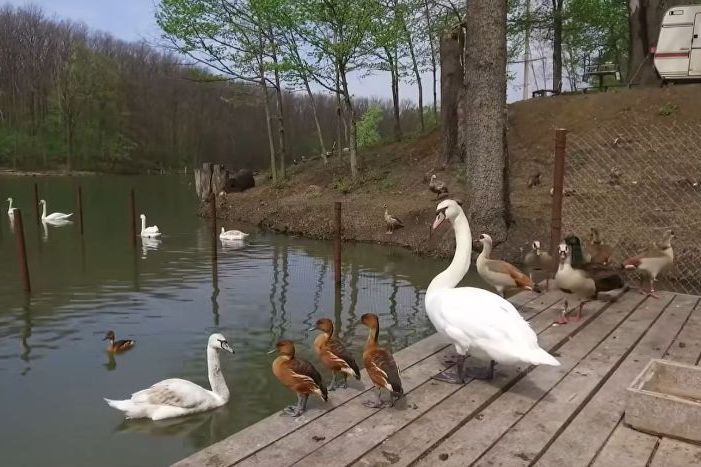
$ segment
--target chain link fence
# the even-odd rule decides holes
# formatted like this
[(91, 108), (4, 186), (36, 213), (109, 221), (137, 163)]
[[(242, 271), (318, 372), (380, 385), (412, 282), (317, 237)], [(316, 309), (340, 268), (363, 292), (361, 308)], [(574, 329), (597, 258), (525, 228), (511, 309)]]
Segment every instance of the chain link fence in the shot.
[[(661, 238), (665, 229), (672, 229), (676, 237), (673, 242), (675, 259), (673, 268), (659, 276), (658, 289), (701, 295), (701, 125), (679, 123), (655, 124), (626, 121), (618, 127), (600, 128), (594, 132), (568, 134), (564, 184), (564, 194), (562, 215), (563, 237), (573, 232), (585, 241), (592, 227), (598, 229), (602, 241), (614, 248), (613, 262), (620, 264), (624, 259), (639, 253)], [(640, 277), (630, 276), (634, 281)]]

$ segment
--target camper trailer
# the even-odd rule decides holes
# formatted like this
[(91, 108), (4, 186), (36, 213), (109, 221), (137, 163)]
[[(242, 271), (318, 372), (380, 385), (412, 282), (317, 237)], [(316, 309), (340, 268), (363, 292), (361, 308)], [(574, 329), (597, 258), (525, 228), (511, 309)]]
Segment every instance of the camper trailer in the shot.
[(690, 5), (671, 8), (664, 15), (657, 44), (654, 50), (654, 65), (661, 78), (666, 81), (687, 80), (701, 80), (701, 27), (701, 5)]

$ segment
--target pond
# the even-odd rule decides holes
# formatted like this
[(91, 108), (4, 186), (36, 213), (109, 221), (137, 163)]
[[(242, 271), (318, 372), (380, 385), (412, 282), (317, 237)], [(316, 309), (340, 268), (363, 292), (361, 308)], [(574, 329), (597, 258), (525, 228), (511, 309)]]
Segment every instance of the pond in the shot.
[[(217, 240), (217, 261), (213, 261), (211, 231), (206, 221), (196, 216), (197, 203), (189, 176), (94, 176), (90, 177), (0, 177), (0, 199), (12, 196), (22, 211), (33, 291), (28, 299), (22, 291), (14, 238), (5, 208), (0, 223), (0, 389), (0, 449), (3, 465), (166, 465), (230, 435), (295, 401), (295, 396), (276, 382), (270, 368), (272, 357), (266, 353), (280, 337), (296, 340), (298, 352), (320, 367), (310, 348), (314, 334), (307, 331), (319, 317), (331, 317), (359, 360), (367, 330), (357, 322), (365, 311), (380, 315), (382, 342), (397, 351), (434, 332), (423, 310), (423, 290), (447, 262), (415, 257), (404, 250), (364, 244), (344, 244), (342, 295), (334, 294), (332, 244), (265, 233), (239, 224), (225, 226), (252, 232), (244, 246), (223, 246)], [(104, 404), (103, 397), (122, 399), (165, 378), (185, 378), (208, 388), (205, 352), (207, 337), (213, 332), (222, 332), (235, 347), (236, 355), (222, 355), (222, 367), (233, 397), (224, 407), (208, 413), (167, 421), (124, 421), (122, 414)], [(60, 227), (44, 226), (35, 222), (33, 184), (37, 182), (41, 198), (48, 200), (48, 211), (74, 212), (76, 187), (82, 187), (85, 222), (82, 240), (78, 223)], [(129, 188), (135, 187), (138, 213), (146, 213), (148, 225), (157, 224), (164, 233), (161, 242), (138, 242), (133, 249), (128, 224)], [(131, 351), (112, 357), (107, 355), (102, 338), (107, 330), (114, 330), (118, 338), (133, 338), (138, 342)], [(472, 275), (465, 283), (479, 283)]]

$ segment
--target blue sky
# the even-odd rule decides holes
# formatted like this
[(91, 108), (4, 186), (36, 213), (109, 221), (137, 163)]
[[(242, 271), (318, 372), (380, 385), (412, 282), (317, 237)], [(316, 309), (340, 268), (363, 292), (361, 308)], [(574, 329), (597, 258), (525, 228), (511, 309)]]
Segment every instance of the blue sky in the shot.
[[(157, 0), (0, 0), (0, 3), (7, 3), (17, 6), (35, 5), (41, 7), (47, 15), (82, 21), (91, 28), (106, 31), (121, 39), (128, 40), (144, 40), (155, 44), (159, 42), (160, 31), (155, 22), (154, 13)], [(392, 99), (388, 73), (379, 73), (372, 76), (360, 78), (359, 76), (353, 77), (348, 81), (354, 95)], [(406, 83), (400, 89), (400, 99), (408, 98), (416, 102), (417, 87)], [(432, 100), (431, 91), (432, 84), (430, 74), (426, 73), (423, 77), (424, 85), (424, 105), (430, 105)], [(511, 82), (508, 87), (509, 101), (520, 98), (520, 86)], [(520, 66), (514, 70), (520, 76)]]

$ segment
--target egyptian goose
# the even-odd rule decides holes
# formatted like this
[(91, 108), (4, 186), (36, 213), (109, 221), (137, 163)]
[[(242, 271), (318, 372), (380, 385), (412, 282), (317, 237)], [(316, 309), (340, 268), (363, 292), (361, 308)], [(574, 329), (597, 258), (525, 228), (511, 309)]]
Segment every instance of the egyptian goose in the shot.
[(529, 277), (533, 283), (533, 272), (538, 271), (546, 272), (546, 289), (549, 289), (549, 281), (555, 264), (551, 255), (547, 252), (541, 249), (541, 245), (540, 241), (536, 240), (531, 244), (532, 250), (524, 257), (524, 262), (528, 269), (529, 273)]
[[(399, 399), (403, 394), (403, 390), (397, 365), (391, 353), (383, 347), (378, 346), (379, 322), (377, 315), (371, 313), (367, 313), (361, 316), (361, 323), (369, 328), (369, 334), (363, 354), (363, 359), (364, 365), (372, 382), (377, 389), (377, 396), (375, 401), (369, 400), (363, 403), (366, 407), (375, 408), (381, 408), (387, 405), (393, 406), (396, 399)], [(390, 392), (390, 403), (384, 403), (381, 398), (381, 393), (383, 388)]]
[(115, 400), (105, 399), (108, 405), (125, 413), (127, 418), (149, 418), (153, 420), (159, 420), (171, 418), (207, 411), (224, 405), (229, 401), (230, 393), (222, 373), (218, 352), (223, 350), (234, 354), (233, 349), (222, 334), (216, 333), (209, 336), (207, 347), (207, 358), (208, 374), (211, 390), (206, 389), (190, 381), (177, 378), (163, 380), (146, 389), (133, 393), (130, 399), (122, 400)]
[(440, 197), (443, 194), (448, 194), (448, 189), (445, 183), (441, 181), (437, 180), (437, 175), (433, 174), (430, 179), (429, 184), (429, 190), (436, 194), (436, 198)]
[(534, 290), (538, 291), (531, 279), (514, 266), (507, 262), (499, 260), (490, 259), (492, 247), (492, 238), (486, 234), (480, 234), (479, 241), (483, 247), (482, 251), (478, 257), (476, 263), (477, 270), (482, 279), (496, 289), (500, 296), (504, 297), (504, 289), (509, 288), (517, 288), (527, 290)]
[(588, 262), (604, 264), (608, 264), (613, 254), (613, 248), (607, 244), (603, 243), (596, 228), (591, 228), (588, 240), (585, 246), (585, 261)]
[(328, 399), (328, 393), (319, 373), (311, 363), (303, 359), (295, 358), (295, 347), (293, 342), (289, 340), (281, 340), (276, 344), (276, 348), (269, 353), (277, 351), (278, 357), (272, 362), (272, 371), (279, 381), (297, 394), (298, 402), (297, 406), (287, 406), (282, 413), (293, 417), (297, 417), (303, 414), (306, 409), (306, 405), (310, 394), (316, 394), (326, 402)]
[(386, 234), (392, 234), (394, 230), (400, 228), (404, 227), (403, 223), (398, 217), (394, 216), (388, 212), (387, 206), (388, 205), (384, 204), (385, 211), (384, 212), (384, 219), (387, 226)]
[[(464, 384), (469, 376), (484, 379), (493, 379), (495, 362), (510, 364), (523, 363), (537, 365), (541, 364), (559, 366), (559, 362), (539, 346), (536, 334), (511, 303), (498, 295), (484, 289), (472, 287), (455, 288), (469, 270), (472, 245), (469, 222), (459, 203), (453, 200), (445, 200), (436, 207), (436, 217), (431, 227), (434, 231), (448, 218), (455, 231), (455, 254), (448, 268), (436, 276), (429, 285), (425, 295), (425, 307), (428, 317), (438, 333), (451, 341), (458, 355), (456, 375), (445, 371), (432, 378), (454, 384)], [(487, 357), (491, 362), (487, 369), (463, 368), (468, 350), (472, 356)]]
[[(564, 243), (560, 244), (558, 250), (560, 262), (555, 278), (556, 286), (565, 293), (572, 294), (579, 298), (580, 302), (575, 320), (580, 320), (583, 304), (588, 301), (596, 298), (598, 293), (624, 288), (624, 280), (619, 273), (611, 267), (597, 263), (588, 263), (582, 264), (581, 240), (575, 236), (568, 236)], [(558, 322), (563, 325), (567, 323), (568, 304), (566, 300)]]
[(132, 348), (136, 343), (136, 341), (131, 339), (123, 340), (115, 340), (116, 338), (115, 333), (111, 330), (106, 333), (106, 334), (103, 340), (109, 341), (107, 348), (107, 351), (113, 353), (120, 353), (128, 350)]
[[(360, 371), (358, 366), (351, 354), (340, 339), (333, 335), (334, 328), (331, 320), (327, 318), (322, 318), (317, 321), (315, 327), (309, 331), (318, 330), (323, 331), (314, 339), (314, 348), (321, 361), (326, 367), (332, 371), (332, 379), (328, 387), (328, 391), (333, 391), (338, 387), (347, 388), (347, 378), (349, 375), (359, 380), (360, 378)], [(336, 376), (340, 373), (342, 377), (342, 382), (336, 383)]]
[(641, 282), (641, 292), (658, 299), (654, 289), (654, 283), (658, 274), (672, 266), (674, 260), (674, 256), (671, 241), (675, 236), (673, 230), (666, 230), (663, 235), (662, 241), (655, 244), (644, 252), (636, 256), (626, 259), (623, 263), (625, 269), (638, 269), (646, 272), (650, 279), (650, 290), (645, 292)]

